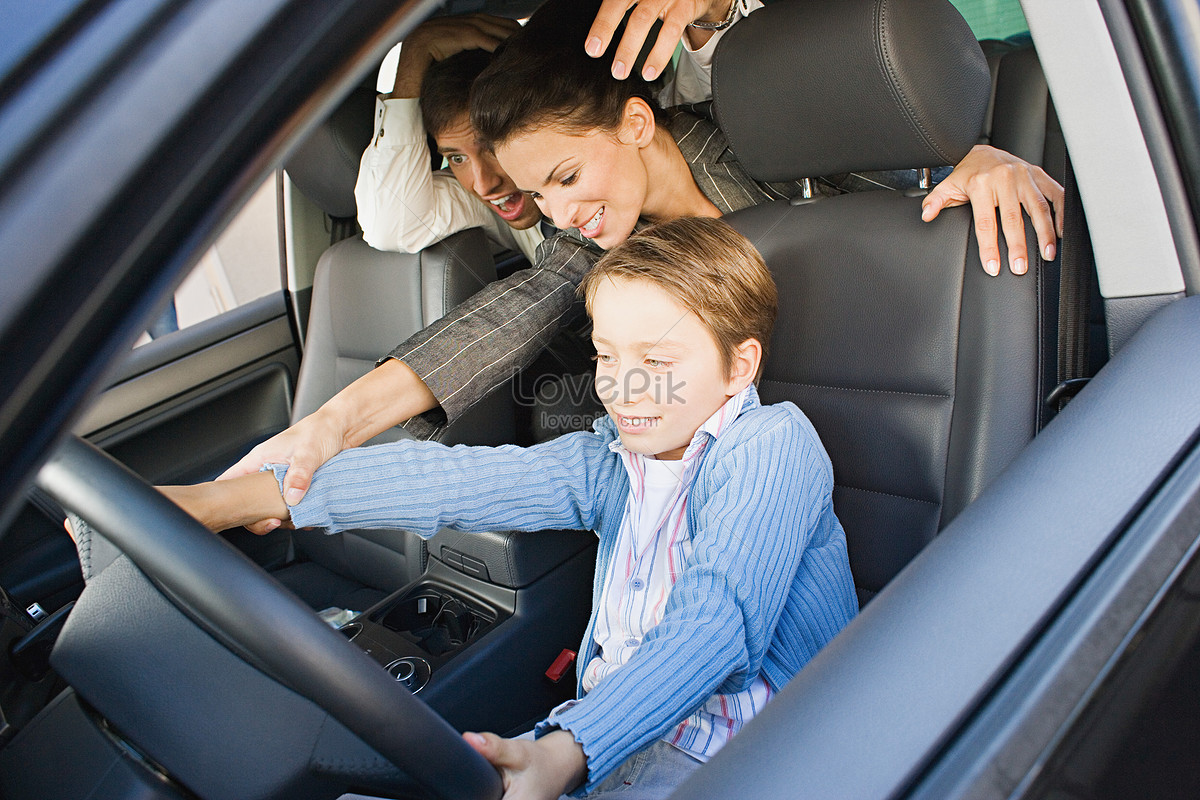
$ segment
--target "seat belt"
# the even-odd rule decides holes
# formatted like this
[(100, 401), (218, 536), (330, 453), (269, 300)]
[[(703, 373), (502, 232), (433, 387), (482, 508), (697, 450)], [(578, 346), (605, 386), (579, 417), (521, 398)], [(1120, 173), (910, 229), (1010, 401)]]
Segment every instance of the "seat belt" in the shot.
[(1057, 385), (1046, 399), (1046, 403), (1056, 411), (1061, 410), (1066, 404), (1089, 380), (1089, 302), (1094, 261), (1087, 225), (1072, 166), (1068, 157), (1064, 174), (1064, 230), (1061, 248), (1058, 329)]

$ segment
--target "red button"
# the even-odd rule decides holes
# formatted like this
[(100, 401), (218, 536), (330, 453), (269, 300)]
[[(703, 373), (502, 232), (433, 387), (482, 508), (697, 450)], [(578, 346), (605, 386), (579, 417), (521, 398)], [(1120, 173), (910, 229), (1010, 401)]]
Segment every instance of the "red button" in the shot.
[(575, 651), (564, 649), (554, 661), (545, 674), (552, 682), (556, 683), (560, 682), (575, 660), (577, 655)]

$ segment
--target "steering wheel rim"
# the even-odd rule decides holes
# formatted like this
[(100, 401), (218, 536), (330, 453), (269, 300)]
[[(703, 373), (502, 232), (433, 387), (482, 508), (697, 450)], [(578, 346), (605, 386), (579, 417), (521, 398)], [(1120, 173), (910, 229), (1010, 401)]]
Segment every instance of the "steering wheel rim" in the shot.
[(437, 796), (470, 800), (497, 800), (503, 792), (499, 773), (467, 744), (447, 722), (393, 679), (376, 663), (232, 545), (212, 533), (112, 457), (78, 437), (69, 437), (39, 471), (36, 484), (65, 508), (79, 515), (120, 549), (140, 570), (188, 606), (224, 637), (270, 669), (273, 677), (317, 705), (373, 749)]

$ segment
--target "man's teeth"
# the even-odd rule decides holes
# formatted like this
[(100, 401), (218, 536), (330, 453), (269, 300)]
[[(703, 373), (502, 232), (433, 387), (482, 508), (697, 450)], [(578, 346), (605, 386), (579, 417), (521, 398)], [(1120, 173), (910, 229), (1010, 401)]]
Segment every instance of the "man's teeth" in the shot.
[(510, 210), (509, 206), (511, 202), (513, 202), (517, 193), (515, 193), (498, 200), (491, 200), (489, 202), (506, 212)]

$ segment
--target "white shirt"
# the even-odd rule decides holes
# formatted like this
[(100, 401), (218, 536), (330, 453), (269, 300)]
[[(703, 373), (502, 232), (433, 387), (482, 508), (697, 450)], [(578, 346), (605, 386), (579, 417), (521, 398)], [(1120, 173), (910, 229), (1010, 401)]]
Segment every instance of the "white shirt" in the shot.
[(387, 251), (416, 252), (462, 230), (481, 226), (500, 247), (520, 251), (533, 263), (537, 246), (545, 239), (537, 225), (525, 230), (515, 230), (488, 208), (487, 204), (461, 185), (448, 170), (431, 170), (431, 158), (416, 98), (383, 99), (376, 100), (375, 129), (371, 142), (363, 154), (355, 190), (359, 222), (364, 232), (364, 239), (374, 248)]

